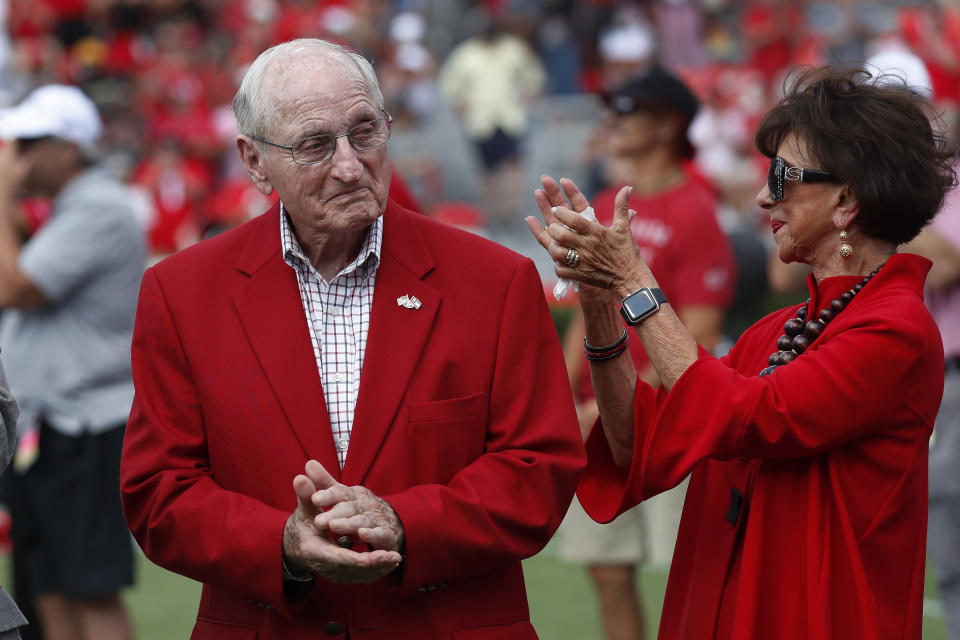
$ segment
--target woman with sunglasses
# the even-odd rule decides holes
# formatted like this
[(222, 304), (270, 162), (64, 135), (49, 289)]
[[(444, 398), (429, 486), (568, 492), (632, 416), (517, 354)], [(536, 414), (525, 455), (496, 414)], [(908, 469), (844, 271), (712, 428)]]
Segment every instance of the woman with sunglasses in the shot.
[[(941, 397), (944, 369), (941, 339), (921, 297), (929, 261), (896, 251), (935, 215), (954, 179), (951, 152), (928, 121), (926, 104), (902, 84), (881, 83), (864, 71), (826, 68), (805, 72), (761, 122), (755, 139), (761, 152), (771, 158), (768, 180), (756, 200), (768, 213), (780, 260), (810, 264), (809, 300), (771, 313), (747, 330), (725, 358), (713, 358), (692, 340), (637, 250), (630, 233), (629, 187), (618, 193), (613, 225), (608, 228), (577, 215), (590, 205), (573, 183), (546, 178), (535, 196), (548, 228), (528, 217), (530, 229), (556, 262), (556, 275), (581, 282), (580, 301), (586, 321), (585, 346), (601, 415), (587, 442), (589, 463), (577, 493), (588, 513), (601, 522), (691, 476), (661, 619), (660, 638), (920, 638), (925, 558), (928, 442)], [(629, 339), (641, 339), (663, 383), (657, 390), (638, 380), (630, 357), (621, 357)]]

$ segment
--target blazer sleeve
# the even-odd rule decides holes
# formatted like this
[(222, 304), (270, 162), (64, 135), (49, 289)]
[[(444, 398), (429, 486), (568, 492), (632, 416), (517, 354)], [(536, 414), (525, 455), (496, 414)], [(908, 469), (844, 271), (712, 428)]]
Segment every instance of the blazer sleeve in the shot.
[(810, 457), (842, 446), (861, 437), (882, 432), (906, 421), (931, 430), (942, 391), (942, 357), (934, 331), (925, 314), (905, 314), (862, 317), (818, 346), (767, 377), (743, 374), (730, 365), (729, 358), (716, 359), (701, 349), (698, 357), (669, 392), (653, 390), (640, 382), (635, 397), (636, 436), (630, 470), (616, 468), (601, 430), (595, 428), (587, 443), (589, 463), (577, 493), (586, 510), (598, 521), (607, 522), (638, 502), (669, 489), (683, 480), (699, 463), (707, 459), (785, 459)]
[(230, 589), (242, 584), (245, 596), (275, 605), (280, 613), (290, 615), (283, 593), (281, 553), (283, 529), (289, 513), (224, 488), (217, 483), (210, 466), (202, 411), (188, 359), (183, 352), (174, 321), (155, 271), (150, 268), (143, 277), (132, 344), (132, 364), (136, 393), (125, 435), (121, 466), (121, 498), (128, 525), (147, 557), (160, 566), (205, 583)]
[(490, 399), (485, 452), (444, 484), (420, 485), (383, 497), (394, 507), (405, 528), (406, 549), (401, 588), (410, 588), (485, 573), (498, 564), (531, 556), (543, 547), (559, 525), (571, 501), (585, 456), (557, 334), (543, 295), (541, 282), (531, 262), (527, 260), (515, 271), (503, 304)]

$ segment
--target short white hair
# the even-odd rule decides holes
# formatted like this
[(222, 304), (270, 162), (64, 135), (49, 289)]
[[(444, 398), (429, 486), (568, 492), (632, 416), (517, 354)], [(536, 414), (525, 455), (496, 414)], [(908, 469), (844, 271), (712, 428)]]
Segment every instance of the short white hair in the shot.
[(357, 67), (367, 87), (378, 108), (383, 108), (383, 96), (374, 70), (370, 62), (363, 56), (345, 47), (325, 40), (314, 38), (301, 38), (278, 44), (262, 52), (249, 67), (233, 100), (233, 108), (240, 133), (250, 136), (265, 137), (271, 115), (275, 111), (265, 101), (263, 90), (263, 78), (268, 68), (277, 59), (313, 48), (340, 55), (352, 61)]

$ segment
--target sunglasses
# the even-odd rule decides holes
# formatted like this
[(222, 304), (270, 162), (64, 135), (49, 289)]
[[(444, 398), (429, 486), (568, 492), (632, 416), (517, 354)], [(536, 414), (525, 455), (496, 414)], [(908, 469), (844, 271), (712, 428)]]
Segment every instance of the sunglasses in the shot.
[(768, 172), (767, 183), (773, 202), (778, 202), (784, 199), (784, 189), (786, 181), (807, 182), (831, 182), (838, 183), (842, 182), (837, 176), (829, 172), (788, 166), (785, 160), (778, 156), (771, 159)]
[(51, 136), (40, 136), (42, 137), (24, 138), (17, 138), (18, 147), (18, 151), (21, 155), (38, 144), (51, 139)]

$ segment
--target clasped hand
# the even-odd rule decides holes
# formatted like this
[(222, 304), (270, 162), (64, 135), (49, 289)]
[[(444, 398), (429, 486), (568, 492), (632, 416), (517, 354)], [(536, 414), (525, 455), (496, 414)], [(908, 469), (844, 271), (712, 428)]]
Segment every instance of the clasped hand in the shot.
[[(393, 508), (385, 501), (362, 486), (348, 487), (339, 483), (314, 459), (305, 464), (305, 474), (297, 475), (293, 482), (298, 504), (297, 508), (288, 519), (283, 533), (283, 546), (286, 564), (294, 573), (309, 572), (339, 583), (372, 583), (393, 571), (402, 561), (401, 551), (404, 544), (403, 528)], [(371, 547), (370, 551), (360, 552), (341, 547), (331, 540), (331, 536), (335, 538), (346, 536), (362, 541)]]

